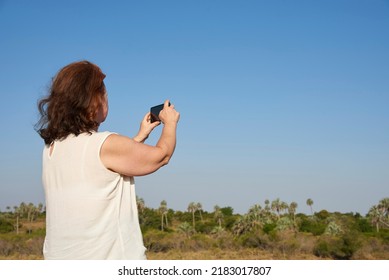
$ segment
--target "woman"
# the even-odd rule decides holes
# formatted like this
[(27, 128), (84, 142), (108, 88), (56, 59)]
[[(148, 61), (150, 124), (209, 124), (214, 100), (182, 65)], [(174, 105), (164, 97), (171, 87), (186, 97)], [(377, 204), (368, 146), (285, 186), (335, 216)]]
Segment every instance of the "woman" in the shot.
[(44, 141), (42, 178), (46, 199), (46, 236), (43, 250), (45, 259), (145, 259), (145, 250), (139, 225), (135, 190), (133, 177), (150, 174), (168, 163), (174, 151), (176, 143), (176, 130), (180, 115), (167, 100), (159, 116), (163, 126), (161, 135), (155, 147), (143, 143), (152, 131), (160, 122), (150, 123), (150, 112), (143, 118), (138, 134), (132, 139), (128, 137), (109, 132), (98, 132), (99, 125), (105, 120), (108, 112), (107, 92), (103, 81), (105, 77), (99, 67), (87, 61), (74, 62), (60, 70), (54, 78), (48, 96), (39, 102), (40, 119), (37, 130)]

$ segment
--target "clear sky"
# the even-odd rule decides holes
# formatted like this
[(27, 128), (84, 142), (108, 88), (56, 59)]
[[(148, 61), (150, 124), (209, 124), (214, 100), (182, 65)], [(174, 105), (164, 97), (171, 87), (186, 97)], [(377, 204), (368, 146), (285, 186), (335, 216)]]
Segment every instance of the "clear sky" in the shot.
[[(198, 0), (194, 1), (27, 1), (0, 0), (0, 67), (1, 120), (0, 209), (26, 202), (45, 202), (41, 181), (41, 154), (43, 142), (33, 128), (38, 118), (36, 103), (45, 94), (52, 78), (60, 68), (74, 61), (86, 59), (98, 64), (106, 74), (110, 111), (107, 120), (100, 128), (135, 137), (141, 119), (150, 107), (169, 98), (181, 114), (176, 152), (169, 165), (149, 176), (136, 179), (138, 195), (143, 198), (148, 206), (156, 208), (165, 199), (171, 209), (185, 210), (191, 201), (201, 202), (205, 210), (212, 211), (214, 205), (234, 207), (235, 212), (244, 213), (254, 204), (278, 198), (289, 203), (298, 202), (298, 212), (310, 212), (305, 200), (312, 198), (314, 210), (367, 213), (368, 209), (389, 194), (389, 0), (257, 1)], [(154, 144), (161, 129), (157, 128), (148, 143)]]

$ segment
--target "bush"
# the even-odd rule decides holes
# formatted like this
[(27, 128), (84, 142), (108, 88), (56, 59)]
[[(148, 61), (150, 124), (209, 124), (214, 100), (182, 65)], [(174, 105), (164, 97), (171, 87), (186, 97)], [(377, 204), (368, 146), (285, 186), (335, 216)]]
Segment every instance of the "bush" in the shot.
[(0, 255), (3, 256), (7, 257), (7, 256), (11, 255), (14, 249), (13, 243), (7, 240), (0, 239)]
[(358, 229), (362, 232), (373, 232), (373, 228), (370, 222), (366, 219), (359, 219), (358, 222)]
[(215, 223), (212, 221), (206, 221), (204, 222), (197, 222), (196, 225), (196, 231), (201, 233), (210, 234), (215, 226)]
[(263, 233), (259, 230), (256, 231), (247, 233), (242, 235), (238, 240), (238, 241), (241, 245), (242, 246), (248, 248), (253, 248), (268, 249), (271, 245), (271, 241), (268, 235), (267, 235)]
[(224, 230), (222, 231), (212, 235), (213, 241), (213, 247), (216, 248), (229, 250), (233, 250), (237, 249), (236, 243), (231, 233)]
[(382, 229), (378, 232), (374, 231), (372, 232), (366, 232), (363, 234), (367, 237), (375, 237), (382, 240), (384, 244), (385, 244), (389, 245), (389, 229)]
[(176, 239), (174, 238), (169, 238), (170, 234), (161, 231), (155, 230), (150, 229), (145, 233), (143, 238), (144, 240), (144, 244), (148, 251), (157, 252), (165, 252), (170, 250), (176, 247), (176, 243), (175, 245)]
[(220, 208), (220, 210), (222, 213), (224, 217), (231, 216), (233, 215), (233, 208), (231, 207), (222, 207), (224, 208)]
[(192, 251), (204, 250), (212, 247), (213, 243), (213, 241), (211, 237), (207, 235), (201, 234), (194, 234), (191, 239), (186, 239), (183, 244), (184, 246), (185, 247), (181, 249)]
[(42, 258), (42, 252), (44, 237), (39, 236), (37, 237), (31, 237), (27, 235), (22, 234), (18, 235), (9, 234), (7, 235), (0, 235), (0, 256), (6, 257), (10, 257), (14, 258), (15, 257), (19, 259), (34, 258)]
[(232, 216), (225, 216), (224, 219), (223, 223), (222, 223), (224, 227), (228, 230), (232, 230), (233, 227), (236, 221), (237, 221), (239, 217), (238, 215), (234, 215)]
[(267, 234), (268, 234), (276, 228), (277, 224), (275, 223), (267, 223), (269, 224), (265, 224), (263, 227), (263, 231)]
[(160, 229), (161, 227), (161, 216), (155, 211), (151, 209), (147, 208), (145, 208), (143, 212), (139, 214), (139, 219), (142, 232), (145, 232), (149, 230), (156, 229)]
[(285, 230), (277, 232), (277, 235), (275, 244), (273, 245), (275, 249), (276, 249), (282, 254), (284, 258), (287, 258), (287, 256), (293, 255), (298, 251), (300, 250), (300, 244), (296, 237), (296, 235), (294, 231), (289, 229), (290, 230)]
[(330, 215), (328, 211), (326, 210), (322, 210), (319, 212), (315, 213), (315, 217), (316, 217), (321, 220), (326, 220)]
[(299, 245), (299, 252), (302, 254), (308, 255), (312, 255), (316, 243), (317, 237), (316, 237), (311, 233), (297, 233), (296, 238), (297, 241)]
[(361, 243), (358, 237), (352, 234), (346, 234), (339, 237), (329, 236), (322, 236), (317, 243), (314, 249), (314, 254), (321, 258), (329, 258), (341, 260), (348, 260), (353, 258), (353, 254), (361, 247)]
[(14, 227), (11, 221), (2, 217), (0, 217), (0, 233), (5, 233), (12, 232), (14, 229)]
[(308, 219), (303, 219), (301, 222), (299, 229), (302, 232), (307, 232), (311, 233), (316, 236), (322, 235), (325, 231), (327, 226), (325, 222), (323, 221), (317, 221), (313, 219), (307, 218)]

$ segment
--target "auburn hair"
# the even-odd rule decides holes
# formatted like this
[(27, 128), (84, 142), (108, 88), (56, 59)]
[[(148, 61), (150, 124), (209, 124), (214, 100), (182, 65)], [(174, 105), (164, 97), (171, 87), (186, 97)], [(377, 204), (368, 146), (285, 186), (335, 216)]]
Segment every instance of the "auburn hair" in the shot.
[(53, 79), (49, 90), (49, 94), (38, 102), (38, 108), (40, 115), (40, 119), (35, 128), (46, 144), (50, 144), (56, 140), (62, 140), (71, 134), (78, 135), (85, 132), (91, 132), (96, 131), (99, 125), (96, 121), (96, 115), (99, 109), (103, 106), (104, 96), (106, 92), (104, 81), (105, 75), (98, 66), (88, 61), (80, 61), (69, 64), (60, 70)]

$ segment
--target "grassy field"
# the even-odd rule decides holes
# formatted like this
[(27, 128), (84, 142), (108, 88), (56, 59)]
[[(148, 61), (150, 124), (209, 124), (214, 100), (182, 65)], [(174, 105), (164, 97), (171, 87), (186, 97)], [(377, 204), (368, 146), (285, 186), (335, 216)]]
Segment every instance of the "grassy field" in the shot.
[[(311, 215), (297, 214), (289, 208), (283, 212), (276, 208), (262, 207), (258, 205), (251, 207), (246, 215), (234, 214), (231, 207), (216, 207), (214, 212), (199, 211), (199, 206), (196, 211), (189, 208), (187, 212), (175, 211), (167, 208), (165, 201), (158, 210), (145, 207), (139, 207), (139, 217), (148, 259), (153, 260), (303, 260), (330, 259), (365, 260), (389, 260), (389, 228), (388, 207), (383, 208), (381, 203), (372, 210), (380, 210), (365, 216), (355, 213), (330, 213), (326, 210), (322, 210)], [(14, 211), (0, 212), (0, 259), (43, 259), (42, 250), (45, 234), (45, 215), (41, 207), (27, 206), (23, 204), (19, 209), (27, 209), (21, 212), (16, 206)]]
[(173, 250), (168, 252), (162, 253), (161, 252), (157, 253), (153, 252), (147, 253), (147, 258), (151, 260), (285, 260), (289, 259), (300, 260), (310, 260), (323, 259), (310, 254), (286, 255), (268, 252), (269, 251), (258, 249), (245, 249), (231, 250), (214, 249), (210, 250), (203, 250), (190, 252)]
[[(356, 259), (373, 260), (380, 259), (389, 260), (389, 243), (380, 237), (356, 237), (355, 242), (349, 244), (343, 239), (318, 236), (308, 233), (285, 232), (281, 235), (270, 238), (264, 233), (249, 234), (243, 237), (237, 238), (227, 232), (218, 235), (198, 233), (189, 236), (177, 231), (163, 232), (159, 230), (148, 230), (144, 235), (145, 245), (148, 249), (147, 258), (151, 260), (302, 260), (335, 259)], [(36, 260), (43, 259), (42, 248), (45, 231), (43, 219), (30, 224), (24, 224), (21, 231), (18, 235), (14, 232), (0, 234), (0, 259), (27, 260)]]

